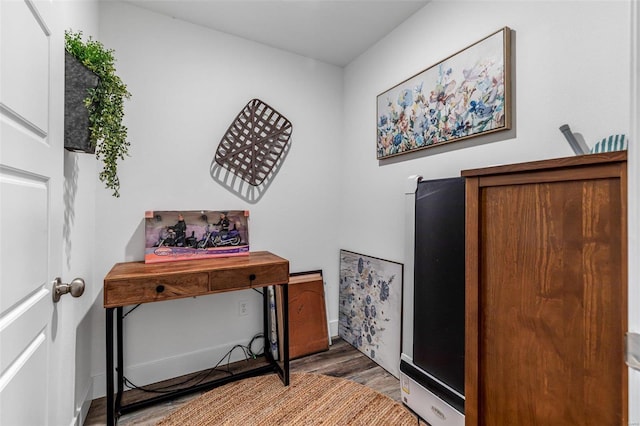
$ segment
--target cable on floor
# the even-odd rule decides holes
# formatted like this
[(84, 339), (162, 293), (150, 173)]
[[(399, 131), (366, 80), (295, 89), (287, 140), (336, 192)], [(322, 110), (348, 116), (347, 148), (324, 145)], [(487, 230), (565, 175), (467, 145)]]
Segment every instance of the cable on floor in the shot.
[[(186, 379), (181, 382), (159, 387), (140, 386), (135, 384), (125, 376), (123, 376), (124, 385), (129, 389), (134, 389), (149, 393), (169, 393), (195, 386), (201, 383), (215, 371), (226, 373), (233, 377), (234, 373), (230, 370), (231, 358), (232, 353), (237, 349), (241, 349), (245, 357), (245, 362), (251, 359), (255, 359), (260, 356), (264, 355), (264, 342), (260, 353), (254, 353), (252, 348), (256, 340), (264, 337), (263, 333), (259, 333), (253, 336), (248, 346), (238, 345), (234, 345), (218, 362), (215, 366), (207, 370), (202, 371)], [(227, 358), (226, 369), (219, 368), (225, 359)], [(191, 383), (189, 386), (179, 387), (187, 384)]]

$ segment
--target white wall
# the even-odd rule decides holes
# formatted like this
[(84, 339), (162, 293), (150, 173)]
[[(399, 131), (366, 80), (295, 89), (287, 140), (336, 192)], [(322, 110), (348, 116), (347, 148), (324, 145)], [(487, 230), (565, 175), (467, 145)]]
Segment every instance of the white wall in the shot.
[[(144, 244), (144, 211), (149, 210), (250, 210), (250, 250), (268, 250), (290, 260), (291, 272), (322, 268), (330, 288), (328, 296), (331, 318), (337, 320), (337, 261), (338, 255), (336, 209), (340, 185), (336, 171), (342, 143), (342, 69), (153, 13), (124, 3), (103, 2), (100, 11), (100, 41), (116, 52), (118, 72), (133, 96), (124, 106), (132, 155), (120, 165), (121, 198), (112, 198), (109, 191), (98, 187), (96, 214), (97, 276), (103, 277), (115, 262), (142, 260)], [(235, 343), (246, 344), (261, 328), (261, 298), (257, 292), (249, 291), (144, 305), (125, 319), (127, 376), (137, 385), (213, 366)], [(210, 168), (219, 141), (236, 114), (253, 98), (259, 98), (286, 116), (294, 124), (290, 151), (270, 186), (257, 203), (245, 201), (224, 188), (210, 176)], [(99, 378), (95, 385), (96, 395), (104, 395), (104, 312), (98, 306), (95, 312), (93, 373)], [(251, 316), (237, 316), (237, 302), (246, 299), (253, 305)]]
[[(58, 304), (59, 317), (64, 318), (64, 327), (74, 328), (75, 333), (70, 333), (72, 340), (67, 344), (75, 346), (75, 351), (69, 351), (73, 359), (65, 359), (65, 365), (75, 367), (75, 374), (65, 376), (64, 391), (66, 397), (62, 400), (72, 402), (72, 406), (59, 407), (64, 416), (73, 414), (72, 424), (82, 424), (88, 411), (93, 392), (93, 379), (91, 370), (92, 350), (92, 327), (90, 311), (96, 296), (102, 288), (102, 279), (95, 276), (94, 251), (96, 169), (96, 161), (93, 155), (64, 151), (64, 186), (61, 200), (64, 206), (63, 240), (62, 255), (62, 280), (67, 283), (77, 277), (85, 279), (85, 293), (81, 298), (74, 299), (65, 295)], [(96, 1), (73, 2), (69, 1), (55, 1), (55, 9), (60, 26), (57, 30), (62, 33), (66, 30), (82, 31), (85, 37), (98, 36), (98, 5)], [(64, 40), (61, 35), (55, 42)]]
[[(408, 176), (418, 174), (427, 179), (461, 175), (459, 170), (574, 155), (558, 127), (567, 122), (575, 132), (582, 134), (589, 145), (613, 133), (630, 133), (632, 125), (629, 107), (633, 95), (637, 115), (638, 89), (631, 95), (630, 72), (638, 73), (637, 26), (633, 69), (630, 61), (631, 43), (630, 6), (628, 1), (519, 1), (469, 2), (436, 0), (422, 9), (345, 69), (345, 146), (343, 151), (341, 205), (343, 229), (340, 233), (340, 246), (380, 257), (403, 262), (405, 232), (403, 194)], [(514, 130), (416, 152), (380, 162), (376, 160), (375, 148), (376, 96), (402, 81), (504, 26), (513, 29), (514, 80)], [(630, 150), (630, 193), (634, 200), (630, 203), (631, 252), (637, 252), (637, 183), (631, 181), (637, 174), (638, 158), (634, 144)], [(632, 372), (629, 379), (629, 424), (638, 424), (640, 413), (636, 402), (640, 389), (640, 374)], [(638, 285), (637, 279), (629, 281), (630, 330), (638, 332)], [(638, 118), (634, 115), (634, 135), (638, 136)], [(636, 267), (629, 278), (638, 278)], [(633, 11), (639, 20), (637, 8)]]
[[(627, 2), (526, 2), (483, 1), (479, 2), (435, 1), (423, 8), (345, 69), (345, 143), (342, 160), (341, 220), (340, 247), (388, 259), (403, 262), (404, 217), (403, 190), (408, 175), (419, 174), (426, 179), (459, 176), (461, 170), (495, 165), (574, 155), (558, 127), (566, 122), (590, 144), (612, 133), (627, 133), (629, 128), (629, 34)], [(513, 130), (428, 149), (382, 161), (376, 160), (376, 96), (413, 75), (505, 26), (513, 30), (512, 46), (514, 67), (513, 90), (514, 117)]]

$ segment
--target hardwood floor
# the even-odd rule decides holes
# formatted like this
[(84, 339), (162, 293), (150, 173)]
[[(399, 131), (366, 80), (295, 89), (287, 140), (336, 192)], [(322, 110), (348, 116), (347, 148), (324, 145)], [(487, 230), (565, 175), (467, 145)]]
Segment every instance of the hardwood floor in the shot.
[[(388, 396), (396, 401), (400, 401), (400, 381), (342, 339), (334, 338), (332, 346), (326, 351), (291, 361), (290, 373), (303, 372), (311, 372), (349, 379), (372, 388)], [(121, 426), (140, 425), (144, 426), (153, 425), (167, 415), (199, 395), (201, 393), (195, 393), (185, 397), (156, 405), (145, 409), (123, 415), (117, 423)], [(93, 400), (84, 425), (89, 426), (105, 425), (106, 421), (105, 398)], [(141, 393), (137, 391), (128, 391), (123, 398), (127, 397), (126, 403), (136, 399)]]

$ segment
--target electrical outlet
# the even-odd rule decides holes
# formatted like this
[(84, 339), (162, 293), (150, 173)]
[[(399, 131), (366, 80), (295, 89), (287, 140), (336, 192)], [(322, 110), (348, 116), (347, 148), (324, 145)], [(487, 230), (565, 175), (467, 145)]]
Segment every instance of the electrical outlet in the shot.
[(244, 316), (248, 315), (248, 311), (249, 307), (248, 306), (248, 301), (239, 301), (238, 304), (238, 315), (240, 316)]

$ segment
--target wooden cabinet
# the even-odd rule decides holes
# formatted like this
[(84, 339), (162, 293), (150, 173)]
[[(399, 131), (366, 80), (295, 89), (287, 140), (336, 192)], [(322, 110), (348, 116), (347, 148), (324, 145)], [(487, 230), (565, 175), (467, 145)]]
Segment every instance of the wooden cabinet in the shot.
[(624, 336), (627, 326), (627, 231), (626, 152), (615, 152), (464, 171), (467, 188), (466, 206), (465, 411), (466, 425), (627, 425), (627, 369), (624, 362)]

